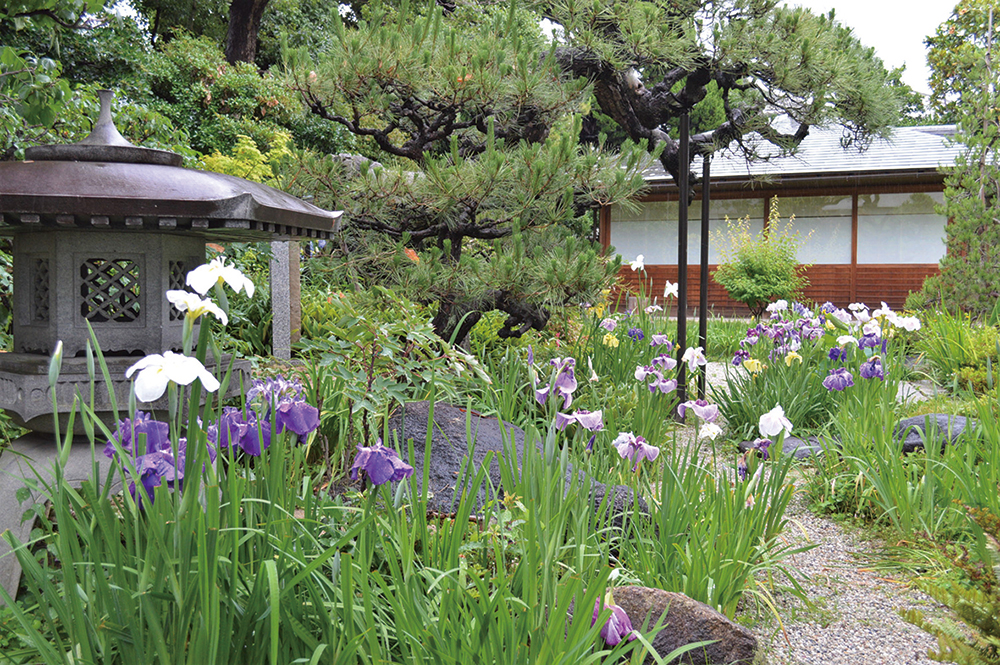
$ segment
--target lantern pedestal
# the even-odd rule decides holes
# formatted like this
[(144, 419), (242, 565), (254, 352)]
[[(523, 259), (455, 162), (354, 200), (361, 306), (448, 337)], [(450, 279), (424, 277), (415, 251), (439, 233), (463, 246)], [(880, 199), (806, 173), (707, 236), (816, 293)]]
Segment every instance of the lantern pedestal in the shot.
[[(52, 432), (54, 428), (52, 391), (49, 385), (48, 374), (49, 358), (29, 353), (0, 353), (0, 409), (6, 410), (16, 424), (34, 431)], [(103, 381), (100, 366), (95, 367), (96, 376), (92, 407), (103, 422), (113, 428), (115, 420), (109, 392), (113, 389), (120, 418), (128, 414), (131, 380), (125, 378), (125, 373), (140, 357), (107, 357), (106, 361), (111, 380), (109, 384)], [(64, 357), (60, 374), (55, 387), (56, 409), (60, 416), (60, 429), (64, 433), (76, 397), (80, 403), (91, 405), (89, 374), (85, 357)], [(236, 396), (251, 382), (249, 360), (233, 360), (228, 354), (223, 356), (221, 366), (223, 375), (227, 371), (232, 361), (233, 369), (226, 397)], [(140, 410), (166, 413), (168, 407), (166, 393), (158, 401), (140, 404)], [(207, 369), (218, 376), (218, 364), (209, 358), (205, 364)], [(85, 433), (78, 415), (75, 421), (74, 432), (81, 435)]]

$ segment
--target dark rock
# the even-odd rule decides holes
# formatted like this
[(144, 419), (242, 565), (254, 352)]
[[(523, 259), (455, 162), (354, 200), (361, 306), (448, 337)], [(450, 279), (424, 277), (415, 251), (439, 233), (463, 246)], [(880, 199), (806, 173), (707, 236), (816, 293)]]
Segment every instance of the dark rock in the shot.
[[(823, 454), (826, 448), (830, 445), (836, 445), (836, 442), (826, 442), (821, 440), (815, 436), (811, 436), (806, 440), (796, 437), (786, 436), (782, 445), (782, 454), (785, 456), (791, 455), (798, 459), (803, 459), (815, 455)], [(739, 444), (739, 448), (741, 452), (745, 452), (753, 447), (753, 441), (744, 441)]]
[[(494, 452), (495, 456), (487, 473), (488, 482), (484, 482), (476, 498), (474, 510), (478, 510), (488, 501), (495, 498), (502, 484), (499, 460), (504, 456), (504, 441), (510, 440), (517, 458), (514, 462), (515, 468), (519, 468), (524, 449), (524, 431), (505, 422), (506, 435), (501, 429), (499, 419), (482, 416), (476, 412), (439, 402), (434, 405), (434, 422), (428, 471), (428, 510), (449, 511), (454, 509), (456, 488), (465, 487), (479, 470), (489, 452)], [(391, 415), (389, 420), (390, 440), (387, 445), (394, 446), (393, 432), (397, 433), (403, 460), (407, 457), (407, 440), (412, 438), (414, 451), (414, 475), (422, 489), (426, 436), (430, 413), (430, 402), (409, 402)], [(471, 468), (463, 461), (470, 453), (467, 435), (467, 420), (473, 443), (471, 449)]]
[[(747, 629), (735, 623), (707, 605), (692, 599), (683, 594), (639, 586), (625, 586), (613, 590), (614, 603), (624, 609), (635, 629), (645, 632), (651, 629), (665, 614), (664, 626), (652, 641), (652, 645), (662, 659), (679, 647), (694, 643), (713, 640), (713, 643), (693, 650), (669, 662), (696, 665), (752, 665), (757, 658), (758, 644), (756, 637)], [(650, 665), (655, 662), (652, 654), (648, 654), (644, 663)]]
[[(516, 458), (512, 467), (519, 472), (524, 452), (525, 433), (520, 428), (508, 423), (501, 424), (500, 420), (438, 401), (435, 405), (428, 480), (429, 488), (427, 509), (446, 512), (454, 509), (456, 489), (467, 485), (482, 466), (487, 454), (492, 451), (496, 454), (487, 473), (489, 480), (480, 490), (475, 500), (475, 510), (479, 510), (487, 501), (503, 496), (500, 464), (504, 462), (504, 440), (511, 440)], [(390, 445), (395, 445), (392, 432), (397, 433), (404, 460), (408, 449), (407, 439), (413, 439), (414, 457), (414, 476), (422, 488), (423, 468), (427, 427), (429, 419), (429, 401), (407, 403), (391, 415), (389, 421)], [(588, 478), (581, 473), (581, 491), (590, 491), (593, 507), (597, 510), (610, 492), (605, 509), (611, 516), (611, 525), (619, 529), (623, 526), (623, 516), (638, 510), (641, 514), (648, 514), (648, 506), (641, 497), (636, 501), (630, 488), (623, 486), (607, 486)], [(465, 459), (469, 456), (470, 450), (467, 434), (467, 423), (473, 443), (471, 447), (471, 468), (466, 471)], [(570, 469), (565, 477), (568, 486), (574, 471)], [(541, 441), (535, 441), (536, 448), (541, 451)]]
[(635, 499), (633, 490), (627, 486), (615, 485), (610, 487), (598, 482), (593, 481), (591, 493), (591, 502), (596, 512), (600, 510), (606, 495), (610, 493), (604, 508), (603, 516), (610, 515), (610, 524), (616, 531), (623, 528), (626, 516), (633, 515), (649, 515), (648, 503), (641, 497)]
[(967, 430), (971, 431), (975, 429), (977, 425), (975, 420), (960, 416), (944, 414), (929, 414), (903, 419), (894, 427), (894, 438), (902, 443), (902, 451), (907, 454), (923, 448), (928, 436), (932, 436), (934, 441), (940, 441), (941, 451), (949, 444), (954, 444)]

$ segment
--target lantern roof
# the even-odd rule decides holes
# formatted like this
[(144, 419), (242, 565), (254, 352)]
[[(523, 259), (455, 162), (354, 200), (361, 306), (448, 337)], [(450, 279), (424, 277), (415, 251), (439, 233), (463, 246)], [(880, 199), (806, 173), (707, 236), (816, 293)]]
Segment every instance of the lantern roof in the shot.
[(269, 240), (276, 236), (328, 238), (338, 229), (341, 212), (325, 210), (274, 188), (237, 177), (180, 167), (182, 157), (176, 153), (131, 145), (115, 128), (110, 111), (111, 91), (100, 91), (101, 113), (89, 137), (76, 144), (39, 146), (27, 149), (25, 162), (0, 162), (0, 214), (3, 220), (2, 235), (43, 228), (108, 229), (128, 229), (191, 233), (218, 240)]

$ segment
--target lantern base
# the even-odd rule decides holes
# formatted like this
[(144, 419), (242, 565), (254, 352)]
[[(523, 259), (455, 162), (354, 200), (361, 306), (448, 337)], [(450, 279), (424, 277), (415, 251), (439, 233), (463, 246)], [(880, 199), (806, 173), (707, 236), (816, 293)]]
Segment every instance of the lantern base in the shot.
[[(61, 432), (65, 432), (75, 402), (89, 405), (103, 422), (111, 427), (116, 423), (108, 386), (104, 381), (98, 364), (91, 399), (91, 387), (85, 358), (64, 358), (55, 389), (56, 402), (54, 407), (48, 377), (49, 357), (35, 354), (21, 353), (0, 353), (0, 407), (8, 413), (16, 424), (38, 432), (54, 432), (53, 413), (58, 414)], [(120, 418), (127, 415), (132, 381), (125, 378), (125, 371), (138, 361), (138, 357), (105, 357)], [(222, 357), (221, 367), (227, 369), (232, 365), (232, 374), (225, 397), (237, 396), (250, 380), (250, 364), (248, 360), (235, 360), (227, 354)], [(140, 410), (163, 413), (169, 408), (166, 394), (154, 403), (141, 403)], [(74, 434), (85, 434), (78, 412), (74, 422)], [(219, 364), (210, 358), (204, 365), (214, 375)]]

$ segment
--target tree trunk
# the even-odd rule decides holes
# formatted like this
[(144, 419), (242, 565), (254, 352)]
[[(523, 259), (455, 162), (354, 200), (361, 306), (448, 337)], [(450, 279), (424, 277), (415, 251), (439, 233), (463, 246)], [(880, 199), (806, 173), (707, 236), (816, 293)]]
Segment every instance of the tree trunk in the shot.
[(225, 56), (228, 63), (244, 62), (253, 63), (256, 55), (258, 35), (262, 15), (270, 0), (232, 0), (230, 6), (228, 30), (226, 39)]

